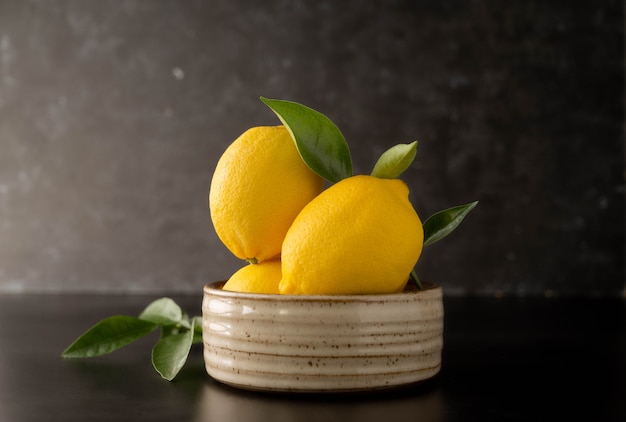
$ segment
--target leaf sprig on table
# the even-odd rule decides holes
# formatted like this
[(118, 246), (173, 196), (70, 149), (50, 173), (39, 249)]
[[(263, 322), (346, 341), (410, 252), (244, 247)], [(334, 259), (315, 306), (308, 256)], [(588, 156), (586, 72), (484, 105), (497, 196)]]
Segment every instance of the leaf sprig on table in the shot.
[(193, 344), (202, 343), (202, 325), (200, 316), (188, 317), (172, 299), (165, 297), (156, 300), (149, 304), (137, 317), (124, 315), (115, 315), (102, 320), (87, 330), (72, 343), (61, 355), (65, 358), (86, 358), (106, 355), (127, 345), (159, 329), (161, 333), (160, 338), (152, 349), (151, 358), (155, 370), (165, 379), (169, 381), (173, 380), (184, 365)]

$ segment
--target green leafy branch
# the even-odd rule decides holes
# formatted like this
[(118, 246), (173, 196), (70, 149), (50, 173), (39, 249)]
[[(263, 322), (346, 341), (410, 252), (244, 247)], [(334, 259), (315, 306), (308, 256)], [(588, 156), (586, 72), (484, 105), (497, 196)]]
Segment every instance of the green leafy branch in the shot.
[(172, 299), (165, 297), (156, 300), (151, 303), (142, 311), (138, 317), (122, 315), (111, 316), (102, 320), (90, 328), (77, 338), (61, 355), (65, 358), (89, 358), (108, 354), (125, 346), (147, 335), (160, 328), (162, 334), (152, 350), (151, 358), (154, 369), (167, 381), (172, 381), (184, 365), (193, 344), (202, 343), (202, 330), (201, 317), (188, 317)]

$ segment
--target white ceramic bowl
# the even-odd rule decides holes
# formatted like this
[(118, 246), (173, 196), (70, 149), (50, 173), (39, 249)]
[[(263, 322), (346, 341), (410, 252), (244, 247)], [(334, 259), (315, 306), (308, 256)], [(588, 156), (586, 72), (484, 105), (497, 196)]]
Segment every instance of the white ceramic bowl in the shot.
[(222, 290), (223, 281), (206, 285), (202, 304), (205, 369), (214, 379), (239, 388), (270, 391), (333, 392), (383, 389), (404, 386), (431, 378), (440, 371), (443, 340), (443, 311), (442, 288), (428, 283), (423, 291), (408, 287), (403, 293), (380, 295), (321, 296), (266, 295), (231, 292)]

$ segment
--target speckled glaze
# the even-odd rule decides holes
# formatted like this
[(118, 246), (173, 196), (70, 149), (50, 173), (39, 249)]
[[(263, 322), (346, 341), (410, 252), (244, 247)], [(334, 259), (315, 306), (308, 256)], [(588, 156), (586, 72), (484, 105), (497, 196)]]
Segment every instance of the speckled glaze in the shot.
[(221, 290), (222, 282), (205, 285), (202, 306), (203, 322), (204, 359), (207, 372), (218, 381), (245, 389), (272, 391), (333, 392), (383, 389), (403, 386), (431, 378), (440, 371), (443, 340), (443, 310), (441, 286), (427, 285), (425, 290), (407, 289), (403, 293), (383, 295), (325, 296), (298, 296), (247, 294)]

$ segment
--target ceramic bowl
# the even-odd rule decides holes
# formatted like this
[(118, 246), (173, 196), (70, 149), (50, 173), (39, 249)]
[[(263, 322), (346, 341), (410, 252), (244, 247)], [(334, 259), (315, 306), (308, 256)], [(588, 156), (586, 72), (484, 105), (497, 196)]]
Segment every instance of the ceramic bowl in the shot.
[(408, 287), (403, 293), (378, 295), (318, 296), (272, 295), (240, 293), (222, 290), (223, 282), (205, 285), (202, 307), (203, 323), (204, 361), (208, 374), (216, 380), (239, 388), (269, 391), (318, 392), (333, 392), (383, 389), (404, 386), (431, 378), (440, 371), (443, 340), (443, 311), (442, 288), (428, 283), (423, 290)]

